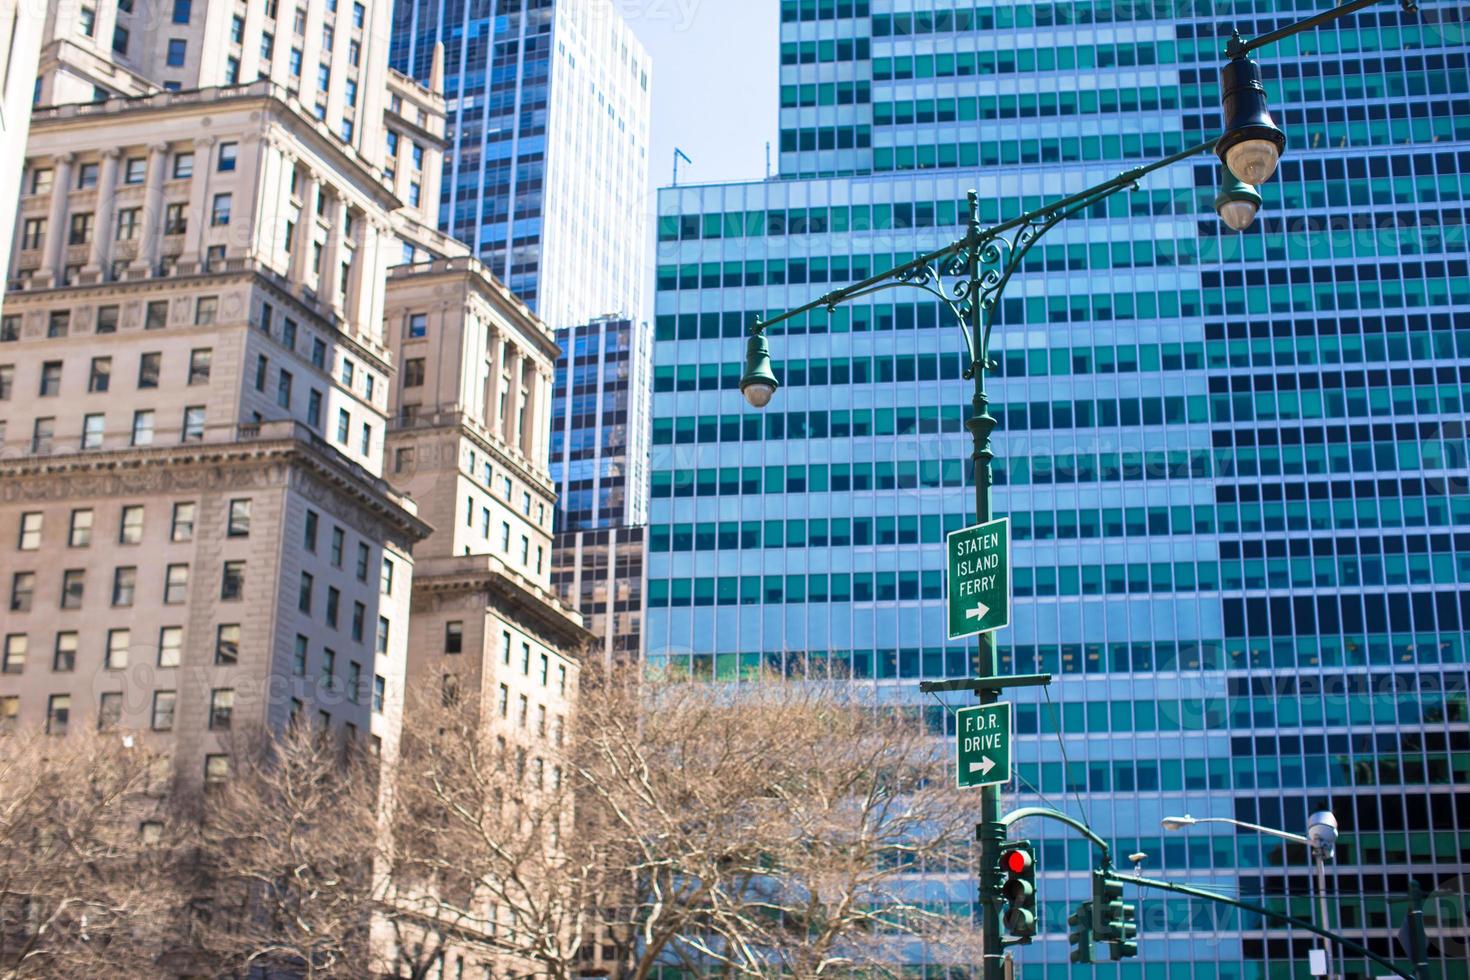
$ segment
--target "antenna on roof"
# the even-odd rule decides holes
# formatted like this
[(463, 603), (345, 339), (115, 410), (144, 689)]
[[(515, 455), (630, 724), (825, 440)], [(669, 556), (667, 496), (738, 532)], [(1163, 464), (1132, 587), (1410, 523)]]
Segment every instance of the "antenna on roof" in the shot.
[(675, 147), (674, 151), (673, 164), (672, 186), (678, 186), (678, 181), (679, 163), (681, 159), (687, 163), (692, 165), (692, 161), (680, 148)]

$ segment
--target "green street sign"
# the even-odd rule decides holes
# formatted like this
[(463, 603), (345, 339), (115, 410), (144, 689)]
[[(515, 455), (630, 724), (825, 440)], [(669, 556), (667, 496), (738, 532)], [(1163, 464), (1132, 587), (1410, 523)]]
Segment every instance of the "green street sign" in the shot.
[(1010, 623), (1010, 535), (1008, 518), (999, 519), (950, 533), (947, 539), (948, 564), (947, 569), (948, 639), (957, 639), (1003, 628)]
[(957, 783), (960, 788), (994, 785), (1009, 782), (1011, 773), (1012, 715), (1010, 703), (999, 702), (991, 704), (961, 708), (956, 713), (958, 733), (957, 748)]

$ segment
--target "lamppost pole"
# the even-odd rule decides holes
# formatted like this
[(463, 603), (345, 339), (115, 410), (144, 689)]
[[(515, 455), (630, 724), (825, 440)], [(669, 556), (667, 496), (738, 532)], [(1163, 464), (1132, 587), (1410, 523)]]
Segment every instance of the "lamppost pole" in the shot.
[[(988, 362), (988, 308), (974, 296), (968, 304), (971, 364), (974, 386), (971, 415), (965, 423), (973, 438), (972, 458), (974, 470), (976, 523), (981, 525), (991, 520), (991, 463), (994, 456), (989, 439), (998, 421), (988, 412), (989, 401), (985, 385)], [(988, 785), (981, 787), (980, 820), (977, 830), (980, 848), (979, 903), (982, 911), (983, 975), (987, 979), (994, 977), (1004, 955), (1001, 931), (1001, 888), (1000, 847), (1006, 830), (1000, 822), (1000, 786)], [(976, 660), (972, 667), (972, 676), (991, 679), (999, 674), (993, 633), (978, 634)], [(979, 242), (981, 233), (977, 190), (967, 193), (968, 215), (966, 242)], [(981, 249), (976, 244), (966, 254), (968, 283), (981, 282)], [(982, 705), (996, 702), (999, 692), (997, 688), (979, 688), (976, 692)]]

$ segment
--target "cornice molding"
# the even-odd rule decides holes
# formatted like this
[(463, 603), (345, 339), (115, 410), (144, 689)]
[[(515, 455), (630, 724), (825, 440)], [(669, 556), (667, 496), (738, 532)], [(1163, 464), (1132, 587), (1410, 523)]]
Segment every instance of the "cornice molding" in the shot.
[(293, 438), (265, 438), (223, 443), (194, 443), (172, 446), (0, 459), (0, 503), (60, 500), (85, 496), (116, 496), (138, 491), (163, 493), (215, 488), (227, 490), (241, 486), (241, 474), (252, 473), (258, 486), (288, 486), (291, 470), (303, 471), (337, 493), (393, 535), (409, 544), (428, 537), (433, 527), (403, 507), (394, 496), (365, 477), (328, 458), (304, 441)]
[[(406, 445), (416, 445), (436, 438), (451, 439), (468, 438), (501, 469), (511, 471), (523, 482), (540, 490), (554, 502), (557, 487), (548, 474), (531, 469), (523, 459), (509, 454), (502, 443), (491, 440), (475, 428), (462, 421), (466, 414), (461, 412), (429, 413), (406, 425), (401, 418), (389, 417), (388, 439), (394, 448)], [(451, 465), (443, 468), (459, 472), (459, 462), (456, 457)], [(465, 474), (478, 481), (476, 474)]]
[(419, 609), (432, 602), (457, 595), (481, 595), (487, 607), (505, 612), (512, 621), (536, 633), (538, 637), (567, 657), (579, 659), (595, 640), (594, 635), (581, 625), (579, 614), (567, 607), (552, 593), (530, 585), (521, 577), (511, 572), (497, 559), (487, 556), (461, 558), (464, 568), (449, 572), (421, 574), (416, 571), (412, 584), (413, 608)]

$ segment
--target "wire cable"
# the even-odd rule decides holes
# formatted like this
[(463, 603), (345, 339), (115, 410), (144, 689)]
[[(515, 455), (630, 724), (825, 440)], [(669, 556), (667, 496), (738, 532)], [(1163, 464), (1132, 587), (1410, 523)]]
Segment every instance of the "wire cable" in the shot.
[[(1070, 769), (1070, 763), (1062, 734), (1061, 724), (1047, 686), (1042, 686), (1041, 690), (1044, 694), (1060, 749), (1064, 765), (1064, 786), (1067, 779), (1066, 769)], [(1074, 788), (1072, 792), (1084, 824), (1091, 828), (1090, 816), (1083, 803), (1079, 791)]]

